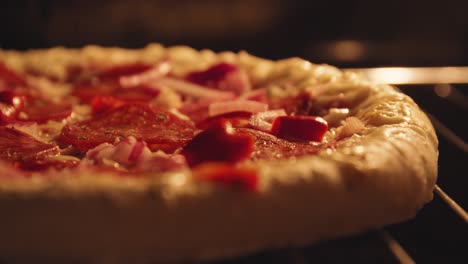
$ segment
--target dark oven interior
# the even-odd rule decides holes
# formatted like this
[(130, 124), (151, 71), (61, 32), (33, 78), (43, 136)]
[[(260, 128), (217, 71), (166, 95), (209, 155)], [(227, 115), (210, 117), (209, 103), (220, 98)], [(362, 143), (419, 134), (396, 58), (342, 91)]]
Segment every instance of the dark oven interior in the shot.
[[(383, 1), (361, 0), (340, 1), (274, 0), (247, 0), (225, 1), (208, 0), (192, 1), (137, 1), (111, 0), (100, 1), (19, 0), (0, 2), (0, 48), (12, 49), (45, 48), (60, 45), (75, 47), (91, 44), (140, 47), (150, 42), (159, 42), (167, 45), (184, 44), (199, 48), (210, 48), (216, 50), (245, 50), (259, 56), (275, 59), (297, 56), (319, 63), (327, 63), (347, 68), (402, 66), (460, 66), (468, 64), (468, 15), (468, 2), (461, 0), (435, 1)], [(466, 215), (451, 208), (440, 191), (436, 191), (433, 201), (422, 209), (415, 219), (361, 235), (327, 242), (308, 247), (264, 252), (256, 255), (222, 261), (218, 263), (357, 263), (462, 263), (467, 260), (468, 231)], [(463, 208), (468, 208), (468, 179), (466, 173), (467, 151), (468, 70), (465, 81), (457, 83), (441, 80), (436, 83), (413, 84), (401, 83), (398, 88), (414, 98), (431, 116), (440, 140), (440, 158), (438, 186)]]

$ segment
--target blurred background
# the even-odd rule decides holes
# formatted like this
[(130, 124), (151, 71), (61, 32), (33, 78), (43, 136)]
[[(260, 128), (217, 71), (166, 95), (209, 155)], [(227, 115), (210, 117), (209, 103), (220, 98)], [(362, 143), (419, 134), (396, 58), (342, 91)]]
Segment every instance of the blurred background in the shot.
[[(135, 48), (143, 47), (150, 42), (158, 42), (167, 45), (189, 45), (198, 49), (208, 48), (216, 51), (229, 50), (245, 50), (255, 55), (272, 59), (277, 59), (295, 56), (302, 57), (317, 63), (328, 63), (343, 67), (430, 66), (457, 66), (468, 65), (468, 0), (389, 0), (385, 1), (367, 0), (321, 0), (235, 0), (229, 1), (207, 0), (139, 1), (109, 0), (93, 1), (63, 0), (7, 0), (0, 3), (0, 48), (21, 50), (59, 46), (78, 47), (89, 44)], [(423, 109), (428, 111), (437, 130), (440, 141), (439, 186), (464, 207), (468, 209), (468, 180), (466, 173), (468, 128), (465, 116), (468, 112), (468, 82), (450, 83), (439, 79), (439, 83), (412, 84), (401, 82), (399, 88), (414, 98)], [(434, 201), (425, 207), (414, 220), (386, 228), (417, 263), (467, 263), (466, 247), (468, 240), (466, 222), (456, 215), (439, 196), (435, 195)], [(349, 263), (355, 261), (362, 263), (399, 263), (397, 259), (389, 253), (387, 239), (382, 240), (379, 233), (373, 232), (360, 236), (330, 242), (296, 251), (275, 251), (222, 263)], [(468, 68), (463, 69), (456, 75), (468, 78)], [(457, 73), (452, 71), (439, 72), (439, 77)]]
[(394, 0), (390, 1), (356, 0), (341, 1), (337, 0), (320, 1), (296, 0), (235, 0), (229, 1), (207, 0), (147, 1), (103, 0), (99, 1), (23, 0), (5, 0), (0, 5), (0, 47), (8, 49), (20, 49), (43, 48), (60, 45), (76, 47), (88, 44), (97, 44), (109, 46), (141, 47), (150, 42), (159, 42), (166, 45), (185, 44), (198, 48), (209, 48), (217, 50), (246, 50), (259, 56), (275, 59), (293, 56), (300, 56), (316, 62), (325, 62), (344, 67), (392, 65), (460, 65), (468, 63), (468, 15), (468, 1), (461, 0), (427, 1)]

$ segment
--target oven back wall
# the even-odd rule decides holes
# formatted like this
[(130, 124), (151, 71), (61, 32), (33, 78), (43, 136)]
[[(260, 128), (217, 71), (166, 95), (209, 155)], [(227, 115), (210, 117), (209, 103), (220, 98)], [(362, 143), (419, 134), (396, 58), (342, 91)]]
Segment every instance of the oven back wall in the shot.
[(345, 1), (333, 0), (327, 1), (289, 0), (243, 0), (227, 1), (207, 0), (191, 1), (187, 0), (171, 1), (126, 1), (122, 0), (84, 1), (7, 0), (0, 3), (0, 44), (1, 48), (16, 49), (41, 48), (62, 45), (76, 47), (88, 44), (113, 45), (139, 48), (149, 42), (160, 42), (167, 45), (185, 44), (200, 48), (211, 48), (217, 50), (247, 50), (259, 56), (275, 59), (293, 56), (301, 56), (316, 62), (328, 62), (339, 66), (422, 65), (467, 64), (468, 56), (465, 48), (468, 44), (468, 16), (464, 15), (468, 7), (468, 2), (461, 0), (435, 1), (412, 1), (398, 0), (390, 1), (354, 0)]

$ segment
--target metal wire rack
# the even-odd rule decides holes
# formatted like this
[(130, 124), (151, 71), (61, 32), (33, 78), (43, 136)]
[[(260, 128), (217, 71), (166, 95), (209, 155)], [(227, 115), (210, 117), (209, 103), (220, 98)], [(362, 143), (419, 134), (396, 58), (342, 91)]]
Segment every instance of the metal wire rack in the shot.
[(466, 141), (468, 125), (468, 118), (464, 115), (468, 114), (468, 84), (462, 84), (452, 85), (443, 83), (436, 84), (412, 85), (404, 84), (398, 85), (401, 90), (409, 95), (426, 111), (436, 130), (440, 141), (439, 152), (439, 173), (438, 182), (434, 192), (434, 200), (423, 208), (415, 219), (378, 230), (371, 231), (361, 235), (325, 242), (308, 247), (266, 252), (251, 256), (214, 262), (218, 264), (277, 263), (297, 264), (324, 263), (399, 263), (407, 264), (416, 263), (468, 263), (468, 213), (462, 208), (468, 208), (468, 175), (466, 175), (466, 167), (468, 148)]

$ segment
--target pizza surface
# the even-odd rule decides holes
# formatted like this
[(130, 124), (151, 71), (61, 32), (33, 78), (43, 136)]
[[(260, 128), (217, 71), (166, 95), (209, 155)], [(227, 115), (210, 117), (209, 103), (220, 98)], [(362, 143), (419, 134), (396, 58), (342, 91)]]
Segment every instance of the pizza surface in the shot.
[(139, 50), (90, 46), (80, 49), (57, 48), (24, 52), (0, 51), (0, 206), (2, 213), (0, 231), (0, 255), (7, 260), (32, 260), (141, 263), (212, 259), (246, 254), (266, 249), (302, 245), (360, 232), (411, 218), (432, 196), (437, 174), (437, 138), (430, 122), (412, 99), (390, 86), (370, 83), (357, 73), (343, 72), (331, 66), (313, 64), (298, 58), (273, 61), (258, 58), (246, 53), (199, 51), (186, 47), (165, 47), (153, 44)]

